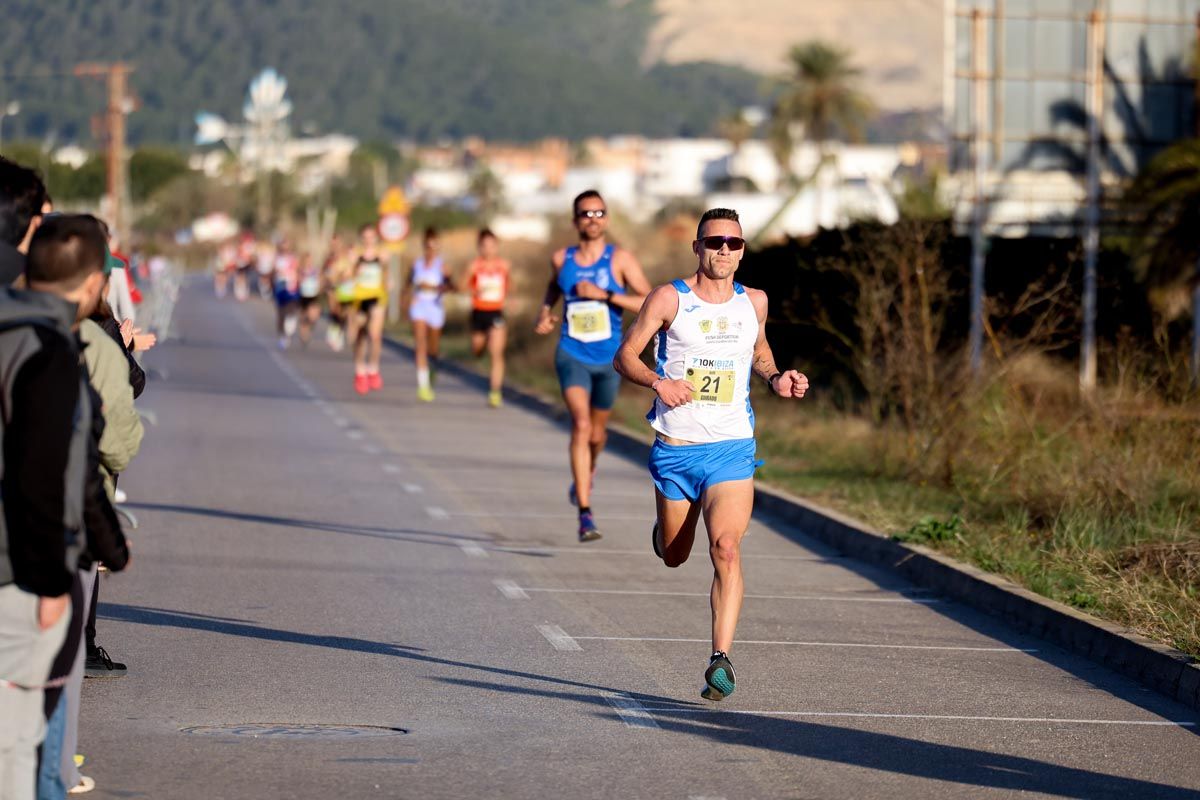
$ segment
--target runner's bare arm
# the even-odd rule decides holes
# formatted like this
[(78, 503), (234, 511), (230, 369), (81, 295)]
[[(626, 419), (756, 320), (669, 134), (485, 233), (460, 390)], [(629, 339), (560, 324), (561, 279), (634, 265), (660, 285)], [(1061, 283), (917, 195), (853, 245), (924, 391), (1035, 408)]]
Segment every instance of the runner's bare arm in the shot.
[(664, 329), (675, 317), (678, 310), (678, 293), (669, 284), (650, 291), (634, 322), (625, 334), (613, 362), (616, 371), (631, 382), (654, 390), (667, 406), (672, 408), (690, 401), (692, 397), (692, 386), (687, 381), (663, 379), (641, 361), (640, 355), (655, 334)]
[(544, 297), (542, 306), (535, 324), (535, 333), (542, 335), (550, 334), (554, 329), (560, 318), (552, 314), (552, 309), (561, 297), (562, 293), (557, 281), (558, 273), (565, 261), (565, 250), (558, 250), (552, 258), (552, 273)]
[(809, 386), (807, 377), (795, 370), (779, 371), (775, 362), (772, 351), (765, 335), (765, 327), (768, 303), (766, 294), (760, 290), (746, 288), (755, 309), (759, 325), (758, 334), (755, 344), (752, 365), (753, 372), (766, 381), (777, 395), (788, 398), (803, 398)]
[(590, 281), (581, 281), (576, 288), (576, 292), (583, 298), (604, 301), (623, 310), (636, 313), (641, 309), (642, 305), (652, 288), (635, 256), (627, 250), (619, 249), (613, 256), (614, 277), (626, 290), (624, 294), (612, 293), (600, 288)]

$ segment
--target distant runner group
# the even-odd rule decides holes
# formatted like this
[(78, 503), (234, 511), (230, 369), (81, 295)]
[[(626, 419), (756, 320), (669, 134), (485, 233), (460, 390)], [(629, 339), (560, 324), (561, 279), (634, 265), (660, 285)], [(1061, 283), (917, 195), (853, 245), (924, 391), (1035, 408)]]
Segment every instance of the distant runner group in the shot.
[[(647, 418), (656, 436), (648, 463), (658, 511), (650, 532), (652, 551), (667, 567), (680, 567), (691, 554), (700, 518), (704, 520), (714, 574), (711, 590), (712, 652), (704, 674), (703, 698), (719, 701), (735, 691), (736, 679), (730, 656), (744, 591), (740, 549), (753, 509), (756, 460), (755, 417), (750, 398), (752, 376), (759, 376), (779, 398), (798, 399), (806, 395), (809, 380), (795, 370), (778, 370), (764, 332), (768, 303), (765, 293), (734, 281), (746, 245), (736, 211), (714, 208), (702, 215), (692, 247), (698, 263), (695, 274), (652, 289), (636, 256), (608, 241), (609, 210), (598, 191), (586, 191), (574, 199), (572, 214), (578, 242), (553, 253), (550, 278), (533, 330), (541, 335), (559, 334), (553, 363), (570, 418), (568, 501), (578, 509), (577, 541), (584, 544), (602, 538), (591, 504), (599, 459), (622, 378), (655, 393)], [(321, 266), (283, 240), (274, 245), (244, 239), (223, 249), (215, 290), (223, 296), (231, 279), (238, 299), (249, 297), (252, 273), (257, 273), (259, 292), (276, 299), (279, 348), (286, 349), (296, 332), (305, 347), (311, 342), (324, 296), (330, 313), (325, 341), (337, 352), (348, 342), (354, 357), (354, 389), (360, 396), (384, 388), (380, 363), (389, 291), (387, 262), (375, 226), (366, 225), (350, 248), (335, 237)], [(499, 240), (489, 229), (478, 232), (476, 256), (457, 285), (443, 258), (438, 230), (424, 230), (421, 255), (415, 260), (403, 286), (413, 331), (418, 400), (434, 402), (434, 372), (446, 319), (445, 296), (461, 289), (471, 294), (470, 343), (473, 356), (490, 356), (488, 405), (501, 407), (507, 333), (504, 310), (511, 282), (511, 264), (499, 255)], [(653, 369), (641, 360), (650, 340), (655, 340)], [(623, 312), (636, 314), (634, 323), (623, 332)]]

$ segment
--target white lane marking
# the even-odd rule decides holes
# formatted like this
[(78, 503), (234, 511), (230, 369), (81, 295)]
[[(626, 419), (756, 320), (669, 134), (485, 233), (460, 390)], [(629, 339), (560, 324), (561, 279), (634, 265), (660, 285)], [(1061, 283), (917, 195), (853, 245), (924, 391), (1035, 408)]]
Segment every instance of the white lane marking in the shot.
[(361, 449), (365, 453), (369, 455), (378, 455), (382, 452), (379, 447), (372, 444), (364, 444)]
[[(775, 600), (820, 601), (879, 603), (899, 603), (934, 604), (940, 602), (935, 599), (900, 597), (867, 597), (828, 595), (789, 595), (745, 594), (744, 599)], [(645, 596), (710, 597), (708, 592), (686, 592), (595, 589), (547, 588), (521, 587), (527, 592)]]
[[(514, 554), (538, 555), (549, 554), (619, 555), (625, 556), (629, 555), (644, 556), (651, 552), (648, 545), (645, 549), (630, 549), (539, 546), (515, 546), (509, 545), (494, 548), (499, 551)], [(782, 555), (743, 553), (741, 558), (767, 559), (778, 561), (837, 562), (844, 561), (844, 557), (836, 556), (828, 557), (804, 555)], [(481, 514), (477, 516), (489, 516), (498, 519), (511, 515), (500, 513)], [(645, 519), (643, 516), (636, 519)]]
[(361, 430), (354, 429), (346, 430), (346, 435), (349, 439), (357, 441), (362, 439), (364, 435)]
[(403, 486), (404, 491), (411, 494), (416, 494), (423, 493), (423, 487), (417, 484), (411, 483), (404, 483)]
[(658, 724), (647, 710), (641, 703), (627, 694), (612, 692), (604, 692), (602, 696), (613, 706), (617, 713), (628, 727), (634, 728), (653, 729), (659, 728)]
[(458, 543), (460, 548), (467, 556), (478, 558), (485, 558), (489, 557), (488, 551), (480, 545), (471, 541), (463, 540)]
[(493, 583), (505, 598), (515, 600), (528, 600), (529, 596), (520, 586), (513, 581), (502, 579), (497, 579)]
[(346, 427), (350, 422), (344, 417), (338, 416), (333, 416), (332, 421), (339, 427)]
[(389, 464), (383, 464), (382, 468), (385, 473), (394, 475), (399, 474), (400, 470), (396, 465), (388, 463)]
[(575, 651), (581, 651), (581, 648), (575, 639), (565, 633), (559, 626), (547, 624), (536, 625), (538, 631), (545, 637), (556, 650), (568, 652)]
[[(960, 646), (947, 646), (865, 643), (828, 642), (766, 640), (737, 640), (738, 645), (767, 645), (811, 647), (888, 649), (920, 650), (925, 651), (948, 651), (1022, 653), (1037, 653), (1036, 649), (1026, 649), (1002, 647)], [(575, 636), (579, 640), (663, 642), (672, 643), (709, 643), (711, 639), (659, 637), (627, 637)]]
[(1191, 721), (1154, 720), (1077, 719), (1056, 718), (1006, 717), (867, 712), (741, 710), (717, 708), (677, 707), (666, 705), (657, 705), (658, 701), (647, 701), (647, 711), (654, 712), (685, 713), (691, 714), (718, 713), (746, 715), (843, 718), (890, 719), (1031, 723), (1043, 724), (1049, 723), (1098, 725), (1172, 727), (1195, 727), (1198, 723)]
[(426, 507), (427, 514), (432, 518), (437, 519), (446, 519), (449, 517), (449, 513), (443, 508), (435, 506)]
[[(634, 498), (653, 499), (653, 491), (627, 492), (608, 490), (593, 490), (592, 497), (607, 498)], [(487, 487), (477, 488), (473, 487), (471, 492), (481, 494), (494, 494), (513, 495), (512, 489), (496, 487)], [(552, 492), (555, 496), (566, 493), (561, 487), (542, 483), (538, 488), (545, 488), (548, 494)], [(528, 491), (529, 487), (522, 487), (523, 491)]]
[[(517, 513), (506, 511), (493, 511), (491, 512), (455, 512), (455, 516), (472, 518), (481, 517), (494, 518), (499, 520), (508, 519), (577, 519), (578, 512), (566, 513)], [(604, 514), (602, 520), (644, 521), (648, 518), (644, 515), (618, 515)]]

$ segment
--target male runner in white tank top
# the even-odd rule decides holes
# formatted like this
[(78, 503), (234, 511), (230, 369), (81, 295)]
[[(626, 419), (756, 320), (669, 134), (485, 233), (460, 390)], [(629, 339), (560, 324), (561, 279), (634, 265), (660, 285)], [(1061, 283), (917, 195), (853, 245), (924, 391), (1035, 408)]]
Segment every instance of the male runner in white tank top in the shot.
[[(808, 387), (808, 378), (794, 370), (778, 371), (765, 336), (767, 294), (737, 284), (733, 278), (744, 254), (745, 243), (736, 211), (714, 208), (702, 215), (693, 249), (699, 260), (696, 275), (653, 289), (624, 338), (613, 364), (628, 381), (653, 389), (657, 396), (648, 418), (657, 433), (649, 464), (656, 489), (657, 519), (652, 529), (653, 550), (670, 568), (684, 564), (692, 548), (699, 516), (704, 516), (714, 574), (711, 596), (713, 653), (706, 671), (703, 698), (719, 701), (735, 690), (735, 676), (729, 657), (744, 592), (739, 547), (750, 521), (753, 505), (753, 475), (756, 467), (753, 412), (749, 398), (750, 373), (758, 374), (780, 398), (802, 398)], [(657, 372), (643, 365), (639, 355), (655, 335)]]

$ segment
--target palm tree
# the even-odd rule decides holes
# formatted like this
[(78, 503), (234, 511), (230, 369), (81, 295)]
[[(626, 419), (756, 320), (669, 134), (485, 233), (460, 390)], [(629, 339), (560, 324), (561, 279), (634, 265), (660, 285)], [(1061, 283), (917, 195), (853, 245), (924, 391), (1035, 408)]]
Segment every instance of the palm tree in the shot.
[[(829, 141), (837, 134), (843, 134), (855, 141), (861, 140), (864, 125), (873, 113), (873, 104), (857, 85), (862, 72), (850, 62), (850, 52), (818, 40), (814, 40), (794, 46), (788, 54), (791, 70), (782, 80), (782, 90), (773, 105), (769, 136), (772, 149), (788, 182), (796, 186), (796, 194), (807, 184), (815, 181), (824, 167), (832, 160), (829, 151)], [(799, 184), (791, 168), (791, 161), (797, 128), (802, 129), (805, 138), (818, 144), (820, 158), (811, 175)], [(768, 224), (768, 229), (795, 198), (794, 194)]]
[(1130, 189), (1127, 200), (1140, 224), (1136, 248), (1137, 267), (1150, 285), (1163, 288), (1181, 288), (1191, 283), (1193, 311), (1193, 334), (1191, 368), (1193, 383), (1200, 382), (1200, 225), (1196, 224), (1200, 217), (1200, 138), (1177, 142), (1157, 154), (1143, 170)]
[(726, 179), (731, 187), (734, 183), (734, 177), (733, 173), (743, 144), (754, 134), (755, 125), (747, 117), (744, 111), (740, 109), (717, 121), (717, 133), (731, 144), (732, 151), (728, 159), (726, 170)]

